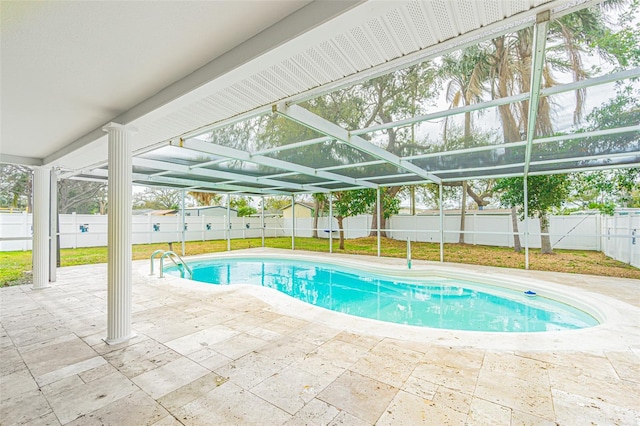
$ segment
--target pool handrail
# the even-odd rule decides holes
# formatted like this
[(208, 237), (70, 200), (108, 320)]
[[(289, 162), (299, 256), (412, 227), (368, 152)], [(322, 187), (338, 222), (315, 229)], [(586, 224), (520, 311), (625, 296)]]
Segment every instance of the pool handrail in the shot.
[[(180, 256), (176, 253), (172, 251), (165, 251), (160, 258), (160, 278), (164, 278), (164, 270), (163, 265), (165, 257), (170, 259), (178, 267), (181, 263), (184, 268), (188, 271), (191, 278), (193, 277), (192, 271), (189, 267)], [(175, 261), (174, 257), (178, 257), (179, 263)]]
[[(168, 258), (177, 266), (181, 266), (187, 271), (188, 271), (191, 278), (194, 276), (191, 269), (181, 257), (176, 253), (172, 251), (156, 250), (152, 254), (150, 258), (150, 275), (154, 275), (154, 265), (153, 261), (155, 257), (159, 254), (161, 254), (160, 259), (160, 273), (159, 278), (164, 278), (164, 259)], [(175, 258), (179, 261), (177, 263)]]
[(165, 251), (161, 249), (158, 249), (151, 254), (150, 259), (150, 275), (154, 275), (154, 258), (159, 254), (164, 254)]

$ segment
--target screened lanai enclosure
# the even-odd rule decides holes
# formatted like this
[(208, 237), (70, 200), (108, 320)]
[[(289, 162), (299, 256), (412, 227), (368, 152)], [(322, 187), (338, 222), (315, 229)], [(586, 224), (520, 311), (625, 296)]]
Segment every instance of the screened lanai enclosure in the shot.
[[(625, 37), (624, 23), (637, 24), (638, 15), (614, 5), (586, 3), (570, 4), (515, 20), (507, 20), (445, 43), (450, 31), (464, 32), (464, 25), (483, 16), (474, 2), (447, 3), (440, 5), (460, 21), (425, 21), (430, 12), (439, 12), (433, 3), (405, 2), (389, 9), (372, 19), (302, 51), (203, 100), (162, 123), (170, 127), (175, 120), (201, 122), (216, 115), (222, 119), (137, 151), (132, 161), (133, 183), (190, 191), (252, 196), (326, 194), (331, 204), (335, 194), (364, 187), (395, 195), (401, 187), (428, 184), (453, 185), (472, 180), (523, 176), (523, 191), (527, 195), (527, 177), (588, 171), (635, 168), (640, 164), (639, 48), (637, 36)], [(61, 174), (79, 179), (106, 180), (109, 172), (106, 162)], [(152, 137), (154, 128), (141, 128), (142, 137)], [(528, 249), (529, 229), (524, 228), (525, 245)], [(379, 201), (374, 215), (382, 216)], [(525, 201), (523, 217), (529, 217)], [(440, 225), (441, 246), (444, 239)]]
[[(250, 18), (241, 4), (212, 2), (74, 3), (73, 14), (62, 3), (50, 2), (31, 9), (20, 2), (5, 2), (2, 15), (3, 99), (2, 140), (0, 162), (34, 166), (33, 287), (44, 288), (55, 273), (53, 258), (55, 247), (54, 195), (56, 179), (69, 178), (108, 182), (109, 310), (108, 343), (116, 343), (131, 337), (131, 184), (170, 188), (186, 191), (253, 196), (324, 194), (332, 201), (349, 190), (369, 189), (377, 193), (377, 232), (380, 236), (381, 198), (396, 195), (401, 187), (429, 184), (438, 186), (441, 210), (443, 187), (472, 180), (522, 177), (524, 218), (529, 217), (529, 181), (535, 176), (587, 171), (638, 169), (640, 162), (640, 48), (637, 11), (631, 2), (540, 0), (506, 1), (348, 1), (256, 2)], [(442, 260), (443, 228), (440, 211), (440, 251)]]

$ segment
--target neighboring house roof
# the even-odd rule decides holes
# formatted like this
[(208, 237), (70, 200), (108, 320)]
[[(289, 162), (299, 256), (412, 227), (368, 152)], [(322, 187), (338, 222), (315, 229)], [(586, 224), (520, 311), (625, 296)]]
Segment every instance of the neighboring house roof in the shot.
[[(199, 206), (195, 207), (189, 207), (184, 209), (187, 211), (195, 211), (208, 210), (221, 209), (227, 210), (227, 207), (223, 206)], [(237, 212), (237, 209), (231, 208), (229, 209), (232, 211)]]
[[(308, 209), (313, 210), (314, 209), (314, 205), (310, 203), (304, 202), (295, 202), (296, 207), (300, 207), (298, 206), (304, 207)], [(289, 209), (293, 206), (291, 204), (283, 208), (283, 210), (288, 209)]]
[(134, 215), (145, 215), (149, 214), (155, 216), (161, 216), (174, 215), (179, 211), (170, 209), (168, 210), (164, 210), (142, 209), (136, 209), (132, 211), (133, 216)]

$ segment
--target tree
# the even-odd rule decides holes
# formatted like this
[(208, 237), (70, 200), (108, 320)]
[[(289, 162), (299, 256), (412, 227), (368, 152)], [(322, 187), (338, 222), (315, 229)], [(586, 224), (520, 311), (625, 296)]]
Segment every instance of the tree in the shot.
[(163, 188), (154, 188), (146, 187), (144, 192), (135, 194), (133, 203), (134, 209), (174, 210), (180, 207), (182, 199), (181, 191)]
[(75, 212), (81, 214), (92, 214), (97, 213), (106, 214), (107, 192), (107, 185), (103, 183), (71, 179), (62, 179), (58, 181), (58, 212), (62, 214), (67, 214)]
[[(437, 89), (436, 78), (436, 71), (431, 62), (424, 62), (408, 68), (383, 76), (373, 79), (362, 84), (362, 92), (363, 104), (368, 106), (365, 114), (366, 120), (360, 127), (367, 127), (374, 123), (383, 124), (425, 113), (430, 99), (434, 97)], [(413, 154), (423, 149), (416, 139), (414, 125), (409, 128), (390, 128), (383, 132), (385, 138), (375, 142), (387, 151), (399, 156), (405, 156)], [(385, 189), (386, 197), (395, 198), (401, 190), (403, 186), (392, 186)], [(382, 215), (380, 222), (381, 229), (386, 229), (386, 221), (391, 215), (387, 211), (384, 202), (381, 209)], [(372, 220), (370, 235), (374, 236), (378, 221), (377, 210), (374, 210)], [(386, 167), (377, 173), (381, 175), (397, 173), (397, 170)], [(381, 235), (386, 236), (386, 232), (382, 230)]]
[(191, 191), (187, 194), (195, 200), (198, 206), (212, 206), (221, 205), (222, 199), (221, 195), (215, 193), (209, 192), (205, 192)]
[[(446, 96), (452, 108), (469, 105), (482, 100), (482, 95), (485, 90), (485, 82), (489, 79), (490, 67), (486, 50), (477, 45), (443, 56), (442, 65), (438, 71), (438, 76), (446, 82)], [(462, 180), (462, 193), (459, 240), (461, 244), (465, 242), (465, 218), (467, 203), (468, 181)], [(469, 148), (473, 142), (472, 127), (472, 112), (464, 112), (464, 134), (462, 140), (462, 148)], [(447, 126), (449, 122), (448, 118), (445, 122), (444, 141), (447, 146)]]
[(619, 16), (619, 28), (616, 32), (609, 28), (604, 29), (597, 40), (593, 44), (603, 56), (607, 58), (609, 62), (617, 62), (622, 68), (627, 67), (635, 67), (640, 66), (640, 22), (638, 19), (638, 13), (640, 10), (640, 0), (629, 1), (621, 2), (620, 6), (621, 12)]
[[(398, 213), (400, 205), (400, 201), (397, 196), (399, 191), (402, 187), (388, 187), (384, 188), (381, 188), (380, 193), (381, 204), (380, 209), (381, 214), (380, 223), (380, 235), (386, 238), (386, 220), (390, 218), (393, 215)], [(370, 189), (373, 193), (373, 205), (369, 207), (369, 211), (376, 222), (372, 222), (370, 236), (377, 236), (377, 215), (378, 207), (376, 190)]]
[(344, 191), (334, 193), (333, 209), (339, 228), (339, 239), (340, 237), (339, 249), (344, 251), (344, 231), (343, 222), (345, 218), (366, 213), (374, 202), (375, 204), (376, 194), (375, 190), (369, 189), (359, 189), (361, 190)]
[(324, 212), (328, 204), (328, 198), (327, 194), (320, 193), (313, 194), (314, 206), (314, 216), (312, 238), (318, 238), (318, 220), (321, 212)]
[(257, 209), (250, 205), (251, 200), (252, 201), (251, 197), (246, 197), (238, 196), (230, 198), (230, 207), (237, 210), (237, 216), (240, 217), (250, 216), (256, 213)]
[(291, 204), (291, 198), (284, 196), (270, 196), (264, 198), (264, 204), (263, 209), (264, 207), (265, 212), (273, 214), (278, 213), (282, 214), (282, 210)]
[[(625, 17), (622, 30), (615, 32), (609, 29), (601, 10), (609, 5), (599, 5), (581, 10), (551, 21), (547, 37), (548, 41), (542, 73), (542, 87), (550, 87), (557, 84), (553, 71), (572, 75), (574, 81), (585, 79), (590, 75), (582, 60), (582, 52), (596, 53), (610, 63), (625, 65), (638, 61), (637, 32), (629, 29), (628, 24), (636, 18)], [(491, 90), (495, 99), (530, 91), (532, 58), (533, 32), (530, 27), (513, 34), (508, 34), (498, 37), (492, 41), (491, 61), (493, 65)], [(504, 142), (513, 142), (521, 140), (528, 127), (528, 100), (520, 103), (498, 106), (503, 128)], [(548, 97), (541, 97), (536, 116), (535, 136), (550, 135), (554, 133), (550, 102)], [(586, 93), (585, 89), (575, 90), (576, 102), (573, 116), (575, 124), (581, 120)], [(518, 236), (516, 210), (512, 208), (512, 216), (515, 234), (514, 239)], [(544, 147), (547, 151), (553, 148)]]
[[(566, 142), (566, 148), (580, 156), (591, 156), (598, 155), (606, 157), (607, 154), (618, 154), (637, 150), (640, 146), (640, 131), (628, 132), (589, 138), (581, 138), (579, 133), (586, 131), (600, 130), (637, 125), (640, 121), (640, 90), (630, 84), (626, 85), (619, 83), (616, 88), (616, 95), (601, 106), (593, 109), (586, 117), (587, 125), (576, 134), (576, 139)], [(571, 200), (582, 208), (597, 209), (606, 214), (613, 214), (617, 206), (634, 207), (634, 191), (640, 187), (640, 168), (633, 168), (583, 172), (572, 175), (572, 183)], [(615, 160), (607, 159), (591, 160), (582, 161), (585, 168), (591, 165), (601, 165)]]
[(0, 181), (0, 207), (8, 207), (16, 209), (24, 209), (28, 212), (32, 212), (32, 172), (29, 167), (9, 164), (0, 164), (0, 175), (4, 176)]
[[(548, 30), (544, 65), (542, 73), (542, 88), (557, 85), (556, 73), (571, 74), (575, 82), (589, 77), (590, 73), (583, 61), (583, 51), (590, 56), (599, 56), (611, 64), (618, 65), (637, 64), (639, 51), (637, 30), (629, 28), (629, 23), (637, 19), (634, 12), (630, 12), (631, 17), (623, 15), (621, 22), (622, 28), (614, 32), (606, 21), (603, 10), (630, 3), (635, 6), (629, 9), (637, 12), (637, 0), (632, 2), (614, 1), (579, 10), (551, 21)], [(501, 98), (531, 91), (533, 28), (526, 28), (514, 33), (506, 34), (492, 40), (491, 59), (492, 69), (492, 83), (491, 88), (494, 98)], [(528, 114), (529, 100), (518, 103), (500, 106), (499, 111), (503, 127), (504, 142), (520, 141), (528, 126)], [(540, 97), (536, 119), (536, 136), (553, 134), (553, 120), (549, 97)], [(573, 115), (575, 124), (582, 118), (586, 89), (575, 90), (576, 101)]]
[[(57, 195), (58, 211), (63, 214), (75, 212), (83, 214), (92, 214), (96, 213), (105, 214), (106, 202), (106, 184), (98, 182), (70, 179), (60, 179), (57, 184), (58, 191)], [(0, 173), (4, 178), (0, 182), (0, 206), (22, 209), (32, 212), (32, 172), (30, 167), (6, 164), (1, 164)]]
[[(541, 237), (541, 254), (553, 254), (549, 236), (549, 223), (548, 214), (552, 208), (559, 208), (566, 199), (569, 191), (569, 177), (564, 174), (551, 175), (531, 176), (527, 177), (528, 200), (528, 217), (536, 217), (540, 219)], [(503, 205), (510, 207), (516, 207), (521, 219), (524, 218), (524, 177), (519, 177), (497, 179), (494, 189), (500, 194), (500, 200)]]
[(582, 209), (598, 209), (602, 214), (614, 215), (616, 207), (638, 208), (637, 191), (640, 186), (640, 168), (630, 168), (628, 169), (621, 169), (575, 173), (571, 175), (571, 194), (570, 201), (577, 205)]
[[(339, 90), (308, 101), (300, 105), (316, 114), (348, 130), (365, 128), (372, 125), (390, 122), (424, 113), (429, 99), (433, 97), (435, 88), (435, 72), (430, 63), (426, 62), (382, 76), (348, 88)], [(346, 144), (330, 141), (307, 146), (302, 150), (284, 150), (271, 154), (279, 159), (317, 168), (354, 164), (370, 161), (375, 158)], [(322, 135), (313, 130), (279, 116), (268, 116), (257, 138), (260, 149), (283, 146), (295, 142), (312, 139)], [(397, 129), (391, 128), (374, 135), (361, 135), (378, 146), (399, 156), (409, 155), (423, 148), (416, 141), (411, 127)], [(375, 173), (379, 176), (398, 174), (398, 168), (384, 164), (378, 166)], [(371, 168), (354, 169), (347, 172), (348, 176), (371, 176)], [(387, 195), (396, 197), (402, 186), (396, 186), (386, 189)], [(384, 212), (380, 222), (383, 230), (389, 214)], [(372, 230), (377, 222), (376, 211), (372, 220)]]
[[(340, 244), (339, 248), (344, 251), (344, 232), (343, 223), (345, 218), (367, 213), (372, 213), (372, 210), (377, 207), (377, 191), (373, 189), (357, 189), (359, 190), (343, 191), (333, 193), (333, 213), (339, 226)], [(381, 190), (381, 200), (386, 209), (382, 210), (388, 219), (392, 215), (398, 213), (400, 200), (389, 192), (385, 191), (386, 188)]]

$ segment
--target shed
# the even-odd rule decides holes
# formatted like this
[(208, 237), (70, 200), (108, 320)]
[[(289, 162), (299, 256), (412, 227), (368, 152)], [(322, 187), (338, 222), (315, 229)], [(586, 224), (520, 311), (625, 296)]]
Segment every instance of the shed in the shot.
[[(314, 208), (312, 204), (303, 202), (295, 202), (295, 218), (309, 218), (313, 217), (314, 212)], [(292, 218), (292, 204), (282, 209), (282, 214), (283, 218)]]
[[(219, 217), (223, 217), (227, 215), (227, 207), (221, 206), (199, 206), (195, 207), (185, 208), (185, 216), (200, 216)], [(229, 209), (230, 217), (237, 217), (237, 209)]]

